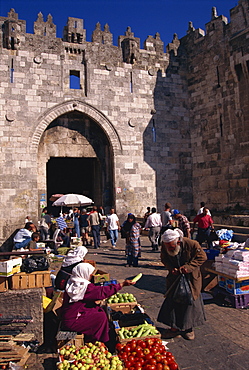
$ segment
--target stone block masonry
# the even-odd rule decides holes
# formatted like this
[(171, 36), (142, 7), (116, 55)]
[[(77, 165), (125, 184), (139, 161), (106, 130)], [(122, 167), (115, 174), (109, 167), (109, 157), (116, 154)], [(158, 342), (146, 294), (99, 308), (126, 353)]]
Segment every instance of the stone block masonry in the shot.
[[(144, 49), (140, 49), (140, 41), (128, 26), (124, 35), (119, 37), (118, 46), (114, 46), (109, 26), (97, 24), (92, 36), (92, 42), (86, 41), (83, 19), (69, 17), (61, 39), (56, 37), (56, 28), (50, 15), (45, 21), (41, 12), (34, 24), (34, 34), (26, 34), (26, 21), (18, 19), (18, 15), (12, 8), (6, 17), (0, 16), (0, 120), (1, 132), (0, 210), (0, 240), (4, 241), (18, 228), (23, 226), (23, 220), (28, 213), (36, 224), (40, 214), (41, 199), (49, 200), (51, 189), (50, 184), (54, 174), (47, 169), (52, 159), (83, 159), (82, 170), (89, 174), (89, 184), (83, 185), (79, 191), (93, 197), (96, 204), (106, 207), (115, 206), (122, 221), (130, 211), (141, 217), (148, 206), (156, 206), (160, 211), (167, 200), (175, 207), (188, 215), (203, 200), (218, 210), (239, 203), (244, 206), (248, 203), (248, 162), (246, 154), (249, 140), (248, 73), (249, 58), (248, 43), (248, 0), (240, 0), (237, 6), (231, 10), (231, 22), (213, 12), (211, 20), (206, 26), (206, 33), (190, 24), (187, 34), (179, 41), (176, 33), (164, 52), (164, 45), (158, 33), (154, 36), (148, 36), (144, 43)], [(55, 192), (75, 191), (69, 184), (64, 190), (60, 188), (62, 181), (54, 179)], [(66, 168), (69, 175), (72, 165)]]

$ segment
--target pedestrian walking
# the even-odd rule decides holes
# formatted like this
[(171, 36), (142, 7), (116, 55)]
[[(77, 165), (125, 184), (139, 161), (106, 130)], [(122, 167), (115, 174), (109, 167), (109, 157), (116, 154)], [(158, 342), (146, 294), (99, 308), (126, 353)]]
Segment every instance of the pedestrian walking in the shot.
[(191, 229), (190, 224), (188, 219), (185, 215), (181, 214), (179, 210), (178, 209), (174, 209), (174, 210), (172, 213), (174, 218), (177, 220), (178, 224), (178, 228), (181, 230), (182, 230), (184, 237), (191, 238)]
[(112, 248), (116, 248), (116, 243), (118, 239), (118, 232), (120, 228), (119, 219), (115, 212), (115, 210), (113, 207), (110, 211), (110, 214), (107, 216), (106, 221), (108, 225), (108, 230), (111, 242)]
[(137, 267), (138, 265), (138, 259), (141, 255), (141, 251), (140, 236), (141, 227), (139, 223), (136, 222), (136, 218), (133, 214), (129, 213), (128, 215), (126, 228), (130, 230), (127, 233), (127, 243), (126, 248), (127, 264), (129, 267), (132, 266)]
[[(166, 293), (166, 297), (161, 307), (157, 320), (171, 327), (163, 334), (163, 338), (171, 338), (180, 334), (186, 339), (191, 340), (195, 339), (194, 327), (204, 324), (205, 320), (205, 316), (203, 303), (201, 295), (202, 279), (200, 270), (200, 266), (204, 263), (207, 258), (205, 253), (200, 246), (198, 242), (185, 237), (180, 229), (166, 230), (162, 237), (161, 261), (168, 271), (166, 282), (167, 288)], [(188, 298), (185, 294), (186, 301), (176, 295), (179, 282), (183, 275), (189, 289)]]
[(208, 247), (210, 249), (214, 248), (213, 247), (212, 241), (210, 237), (211, 230), (214, 230), (213, 223), (212, 217), (208, 215), (208, 208), (204, 207), (203, 209), (203, 213), (200, 213), (202, 214), (196, 216), (193, 220), (193, 223), (192, 234), (194, 231), (196, 223), (198, 224), (198, 229), (196, 239), (200, 244), (200, 246), (203, 242), (207, 241)]
[(87, 219), (88, 221), (89, 226), (91, 229), (92, 234), (94, 241), (94, 248), (96, 249), (100, 248), (100, 230), (101, 218), (100, 214), (99, 214), (96, 206), (93, 206), (93, 210), (89, 215)]
[(154, 207), (153, 206), (151, 215), (149, 215), (145, 224), (145, 229), (149, 229), (149, 239), (151, 243), (152, 250), (154, 251), (158, 250), (158, 241), (162, 224), (161, 220), (161, 216), (160, 214), (156, 212), (156, 208)]
[(171, 204), (168, 202), (166, 202), (165, 205), (164, 210), (161, 214), (161, 218), (162, 226), (160, 232), (159, 241), (158, 239), (158, 244), (160, 245), (162, 233), (163, 234), (167, 229), (172, 228), (173, 228), (172, 224), (173, 224), (172, 216), (170, 211), (171, 209)]

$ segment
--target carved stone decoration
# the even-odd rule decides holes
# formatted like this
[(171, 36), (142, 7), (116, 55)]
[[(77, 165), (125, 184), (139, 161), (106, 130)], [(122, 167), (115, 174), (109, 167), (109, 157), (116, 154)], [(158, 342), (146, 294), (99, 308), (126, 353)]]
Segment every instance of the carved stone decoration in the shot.
[(129, 126), (133, 128), (136, 126), (135, 122), (131, 119), (129, 119), (128, 122)]
[(150, 76), (154, 76), (156, 73), (156, 69), (152, 67), (153, 68), (149, 68), (148, 73)]
[(8, 111), (10, 112), (7, 112), (5, 116), (7, 120), (7, 121), (12, 122), (16, 119), (16, 113), (12, 111)]
[(37, 55), (39, 56), (35, 56), (34, 58), (34, 62), (37, 64), (41, 64), (42, 60), (41, 56)]
[(105, 67), (107, 71), (111, 71), (113, 69), (113, 65), (112, 67), (111, 63), (107, 63), (106, 62)]

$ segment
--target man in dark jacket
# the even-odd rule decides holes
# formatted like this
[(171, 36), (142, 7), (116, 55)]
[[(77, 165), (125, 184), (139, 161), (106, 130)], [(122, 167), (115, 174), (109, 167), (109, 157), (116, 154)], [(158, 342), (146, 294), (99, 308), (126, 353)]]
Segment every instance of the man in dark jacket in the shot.
[[(200, 246), (198, 242), (185, 237), (180, 229), (168, 230), (164, 232), (162, 239), (161, 260), (168, 271), (166, 282), (167, 288), (166, 297), (158, 316), (158, 321), (170, 326), (170, 329), (165, 332), (164, 337), (172, 337), (180, 334), (186, 339), (192, 340), (195, 337), (193, 327), (201, 325), (205, 322), (205, 317), (201, 293), (202, 281), (200, 267), (207, 258), (205, 253)], [(176, 303), (174, 295), (180, 275), (184, 274), (188, 280), (192, 295), (192, 304), (185, 304)]]

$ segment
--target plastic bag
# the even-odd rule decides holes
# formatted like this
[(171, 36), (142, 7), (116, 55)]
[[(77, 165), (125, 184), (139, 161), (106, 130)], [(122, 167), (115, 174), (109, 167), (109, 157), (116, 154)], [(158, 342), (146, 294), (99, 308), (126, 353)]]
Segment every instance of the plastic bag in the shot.
[(193, 301), (192, 293), (190, 287), (189, 282), (186, 276), (187, 275), (181, 274), (181, 276), (176, 287), (172, 298), (175, 303), (181, 304), (192, 305)]
[(49, 266), (48, 260), (47, 257), (43, 256), (33, 256), (25, 259), (24, 259), (21, 267), (21, 271), (24, 272), (30, 273), (36, 271), (43, 271), (48, 270)]

